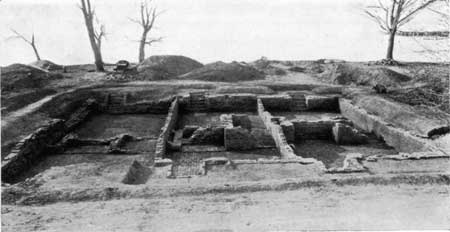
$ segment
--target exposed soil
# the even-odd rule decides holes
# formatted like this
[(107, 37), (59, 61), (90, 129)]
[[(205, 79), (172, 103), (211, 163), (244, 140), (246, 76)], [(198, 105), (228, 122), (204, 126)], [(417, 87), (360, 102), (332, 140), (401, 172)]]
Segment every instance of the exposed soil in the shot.
[(374, 66), (370, 66), (362, 67), (358, 65), (349, 65), (345, 63), (335, 64), (335, 66), (331, 68), (333, 70), (329, 73), (323, 73), (324, 76), (331, 79), (332, 82), (337, 84), (350, 85), (354, 84), (358, 85), (362, 85), (375, 86), (376, 84), (380, 84), (389, 87), (398, 87), (404, 85), (404, 83), (410, 81), (411, 77), (396, 72), (392, 70), (385, 67)]
[[(6, 231), (115, 231), (250, 231), (311, 229), (315, 230), (446, 229), (450, 226), (448, 166), (450, 159), (406, 160), (402, 161), (386, 160), (382, 157), (397, 152), (371, 136), (369, 144), (357, 146), (339, 146), (332, 141), (308, 140), (295, 143), (295, 153), (305, 158), (311, 157), (323, 162), (306, 165), (296, 162), (280, 163), (278, 149), (258, 149), (240, 152), (223, 151), (207, 152), (173, 152), (174, 167), (180, 167), (176, 175), (185, 177), (198, 171), (201, 158), (226, 157), (232, 160), (248, 160), (248, 163), (211, 166), (207, 175), (187, 178), (167, 179), (170, 166), (148, 168), (145, 178), (129, 184), (121, 183), (135, 162), (153, 159), (158, 135), (166, 119), (166, 115), (139, 114), (93, 116), (74, 132), (82, 139), (106, 139), (125, 133), (145, 138), (127, 143), (123, 148), (127, 154), (108, 154), (108, 145), (93, 145), (68, 148), (62, 153), (45, 156), (19, 178), (23, 182), (10, 186), (2, 186), (2, 228)], [(103, 90), (119, 94), (129, 93), (128, 103), (135, 103), (143, 99), (157, 100), (200, 90), (226, 94), (233, 93), (274, 94), (292, 90), (340, 94), (346, 88), (339, 85), (365, 86), (363, 93), (374, 93), (367, 89), (376, 84), (388, 85), (388, 93), (384, 96), (419, 108), (423, 105), (434, 106), (436, 110), (448, 111), (448, 65), (409, 63), (398, 66), (383, 66), (333, 60), (305, 61), (269, 61), (263, 59), (250, 64), (234, 62), (228, 64), (221, 62), (204, 65), (182, 56), (159, 56), (150, 58), (130, 72), (143, 74), (143, 80), (132, 76), (119, 81), (110, 78), (113, 66), (107, 65), (107, 73), (97, 73), (93, 65), (67, 65), (63, 76), (53, 70), (53, 63), (45, 61), (37, 68), (16, 64), (2, 69), (2, 111), (9, 114), (2, 116), (2, 157), (6, 156), (13, 145), (52, 117), (65, 118), (89, 97), (100, 97)], [(341, 167), (347, 153), (363, 153), (363, 163), (370, 171), (362, 173), (330, 174), (324, 172), (324, 168)], [(221, 113), (182, 113), (178, 126), (192, 125), (205, 126), (218, 124)], [(274, 112), (273, 115), (294, 119), (315, 120), (340, 116), (333, 113), (313, 113)], [(254, 111), (249, 117), (252, 128), (266, 128)], [(447, 134), (431, 138), (436, 144), (447, 144)], [(76, 90), (63, 94), (68, 89), (91, 85), (97, 87), (87, 90)], [(378, 156), (377, 163), (364, 160), (368, 156)], [(274, 163), (262, 163), (260, 159), (271, 159)]]
[(292, 191), (287, 191), (229, 194), (211, 194), (198, 196), (149, 199), (116, 200), (103, 202), (58, 203), (42, 206), (19, 206), (2, 205), (2, 230), (7, 231), (148, 231), (255, 231), (278, 230), (431, 230), (439, 229), (444, 230), (450, 226), (450, 212), (447, 204), (442, 204), (449, 201), (449, 186), (425, 185), (421, 186), (407, 185), (381, 186), (368, 185), (366, 186), (353, 186), (309, 188)]
[(110, 115), (105, 114), (94, 116), (85, 123), (75, 132), (80, 138), (101, 139), (107, 139), (122, 134), (129, 134), (136, 137), (150, 137), (154, 138), (158, 137), (161, 128), (164, 124), (166, 115), (144, 114), (132, 115), (134, 114), (120, 115)]
[(275, 92), (271, 89), (267, 87), (263, 86), (244, 86), (241, 85), (237, 86), (225, 86), (217, 88), (216, 93), (220, 94), (224, 94), (243, 93), (264, 94), (274, 94)]
[(1, 154), (2, 158), (7, 156), (14, 145), (23, 138), (31, 133), (46, 123), (50, 118), (45, 114), (40, 113), (37, 113), (26, 116), (28, 117), (8, 118), (13, 120), (13, 123), (6, 123), (2, 120), (2, 131), (1, 135), (2, 141), (1, 139), (2, 147)]
[(31, 89), (42, 88), (44, 87), (53, 80), (57, 79), (61, 79), (63, 76), (60, 74), (50, 73), (38, 68), (22, 64), (12, 64), (12, 65), (1, 68), (2, 95), (6, 92), (19, 92), (24, 89)]
[(188, 125), (206, 127), (217, 126), (221, 124), (220, 117), (221, 114), (222, 116), (222, 113), (184, 113), (180, 118), (178, 121), (178, 128), (181, 129)]
[(382, 157), (388, 155), (396, 154), (397, 152), (393, 149), (387, 146), (372, 136), (368, 144), (351, 146), (347, 145), (348, 146), (337, 145), (334, 141), (328, 140), (306, 140), (299, 142), (295, 142), (295, 151), (296, 155), (306, 158), (314, 158), (318, 160), (323, 162), (326, 168), (338, 168), (343, 166), (343, 162), (347, 154), (352, 153), (359, 153), (363, 155), (363, 157), (374, 156), (378, 156)]
[(228, 63), (220, 62), (215, 62), (217, 63), (208, 64), (203, 67), (183, 75), (179, 77), (185, 79), (191, 79), (208, 81), (225, 82), (250, 81), (255, 80), (264, 79), (264, 74), (259, 71), (251, 66), (237, 62)]
[(2, 114), (4, 115), (10, 112), (15, 111), (19, 109), (35, 102), (47, 96), (52, 95), (57, 93), (57, 90), (42, 88), (44, 89), (39, 89), (27, 91), (24, 91), (20, 93), (17, 93), (5, 94), (1, 96), (2, 106)]
[(442, 63), (401, 63), (396, 66), (389, 66), (375, 65), (371, 63), (356, 63), (352, 62), (336, 63), (326, 63), (316, 62), (303, 65), (310, 70), (311, 75), (315, 73), (311, 67), (320, 67), (317, 75), (321, 80), (334, 83), (346, 85), (360, 85), (372, 87), (379, 84), (387, 87), (388, 92), (387, 96), (397, 101), (415, 106), (418, 105), (424, 105), (431, 106), (449, 113), (450, 73), (450, 64)]
[[(56, 180), (51, 184), (57, 186), (66, 183), (70, 183), (88, 187), (87, 183), (116, 183), (121, 181), (124, 177), (134, 159), (140, 158), (140, 155), (96, 154), (84, 154), (58, 154), (47, 156), (39, 161), (27, 172), (17, 179), (19, 181), (23, 181), (27, 178), (34, 177), (35, 181), (23, 182), (23, 185), (37, 184), (39, 185), (45, 183), (47, 178)], [(74, 182), (75, 179), (69, 178), (69, 174), (77, 177), (78, 181)]]
[[(434, 107), (443, 111), (450, 114), (450, 92), (443, 92), (446, 90), (440, 90), (436, 91), (432, 86), (425, 86), (420, 88), (399, 89), (391, 91), (387, 96), (392, 99), (396, 101), (414, 106), (419, 106), (423, 105), (426, 106)], [(441, 88), (447, 85), (444, 83), (440, 83), (439, 86)]]
[[(257, 69), (263, 72), (267, 75), (283, 76), (287, 74), (287, 69), (283, 66), (280, 67), (280, 62), (275, 61), (271, 61), (266, 58), (262, 58), (260, 59), (255, 61), (249, 64), (255, 67)], [(298, 66), (297, 69), (293, 69), (289, 68), (289, 72), (290, 71), (298, 72)]]
[(182, 56), (168, 56), (152, 56), (146, 59), (140, 63), (137, 67), (138, 76), (142, 76), (141, 80), (165, 80), (170, 79), (175, 77), (189, 72), (195, 69), (200, 68), (204, 65), (190, 58)]

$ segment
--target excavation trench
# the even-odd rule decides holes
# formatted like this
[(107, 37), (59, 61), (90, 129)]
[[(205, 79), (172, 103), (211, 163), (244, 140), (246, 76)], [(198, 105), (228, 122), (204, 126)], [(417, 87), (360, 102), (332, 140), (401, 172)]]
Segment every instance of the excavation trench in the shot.
[[(240, 173), (240, 167), (273, 167), (282, 168), (286, 166), (302, 169), (305, 165), (322, 162), (327, 172), (341, 172), (366, 171), (359, 161), (375, 156), (379, 157), (395, 155), (399, 152), (439, 152), (439, 148), (434, 147), (426, 140), (394, 127), (336, 95), (318, 95), (303, 91), (290, 91), (272, 95), (238, 94), (209, 94), (205, 92), (194, 92), (157, 101), (141, 100), (135, 95), (108, 94), (94, 101), (88, 101), (72, 112), (68, 120), (53, 122), (21, 141), (2, 164), (3, 182), (16, 183), (32, 179), (50, 179), (57, 184), (66, 180), (82, 185), (100, 183), (144, 184), (153, 178), (168, 178), (201, 177), (207, 175), (216, 176), (215, 171)], [(280, 175), (284, 178), (290, 177), (287, 172)]]

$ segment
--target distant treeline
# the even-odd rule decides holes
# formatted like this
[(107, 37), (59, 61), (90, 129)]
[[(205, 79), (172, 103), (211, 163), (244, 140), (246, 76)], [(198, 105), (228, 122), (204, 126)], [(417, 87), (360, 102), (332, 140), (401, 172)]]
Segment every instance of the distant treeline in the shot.
[(449, 31), (410, 31), (399, 31), (396, 33), (400, 36), (415, 37), (449, 37), (450, 33)]

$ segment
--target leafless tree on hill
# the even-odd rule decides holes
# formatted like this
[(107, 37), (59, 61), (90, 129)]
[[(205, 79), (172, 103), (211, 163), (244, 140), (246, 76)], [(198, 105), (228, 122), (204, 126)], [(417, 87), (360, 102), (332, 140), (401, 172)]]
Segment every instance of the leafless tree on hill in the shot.
[(443, 1), (441, 0), (390, 0), (386, 1), (378, 0), (378, 5), (373, 5), (369, 6), (365, 9), (365, 13), (378, 24), (382, 31), (389, 35), (387, 53), (385, 58), (389, 61), (393, 61), (393, 54), (395, 39), (396, 34), (401, 27), (409, 22), (420, 12), (428, 7), (432, 4), (438, 1)]
[(94, 26), (94, 22), (95, 12), (91, 5), (90, 0), (80, 0), (81, 3), (80, 8), (83, 14), (90, 42), (94, 55), (95, 59), (95, 63), (97, 71), (104, 71), (102, 56), (101, 51), (102, 40), (105, 36), (105, 26), (101, 25), (97, 30)]
[(145, 59), (145, 45), (151, 46), (153, 43), (162, 41), (162, 37), (157, 37), (155, 38), (149, 37), (149, 33), (154, 29), (155, 22), (157, 18), (161, 12), (157, 12), (157, 8), (151, 5), (151, 0), (146, 1), (142, 1), (140, 5), (140, 18), (136, 19), (130, 18), (131, 21), (138, 24), (143, 28), (142, 32), (141, 37), (139, 41), (139, 48), (138, 61), (141, 62)]
[(35, 41), (35, 37), (34, 32), (32, 33), (31, 40), (26, 38), (23, 34), (20, 33), (13, 29), (10, 30), (15, 34), (15, 35), (9, 38), (12, 39), (21, 39), (27, 43), (31, 46), (35, 54), (37, 60), (41, 60), (40, 56), (37, 49)]

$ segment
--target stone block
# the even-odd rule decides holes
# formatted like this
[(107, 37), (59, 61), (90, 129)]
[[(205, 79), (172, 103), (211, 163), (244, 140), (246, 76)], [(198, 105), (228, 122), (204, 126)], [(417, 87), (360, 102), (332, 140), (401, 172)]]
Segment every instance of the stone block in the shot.
[(340, 123), (336, 123), (332, 129), (334, 141), (338, 144), (347, 145), (351, 145), (366, 144), (368, 141), (368, 137), (364, 134), (360, 132), (356, 129), (344, 124)]
[(290, 142), (294, 142), (295, 140), (295, 131), (293, 123), (289, 121), (282, 121), (282, 123), (280, 124), (287, 141)]
[(213, 157), (204, 159), (203, 160), (205, 167), (207, 166), (218, 165), (225, 165), (229, 163), (229, 159), (225, 157)]
[(220, 121), (222, 126), (223, 124), (223, 127), (233, 127), (233, 123), (232, 116), (231, 114), (221, 114), (220, 117)]
[(122, 183), (127, 184), (142, 184), (146, 183), (148, 179), (152, 172), (150, 168), (146, 167), (136, 160), (134, 160), (127, 173), (122, 181)]
[(343, 162), (343, 166), (342, 167), (338, 167), (330, 168), (325, 171), (328, 173), (343, 173), (362, 172), (367, 171), (367, 168), (361, 163), (361, 159), (363, 158), (362, 154), (358, 153), (351, 153), (346, 155), (346, 157)]

